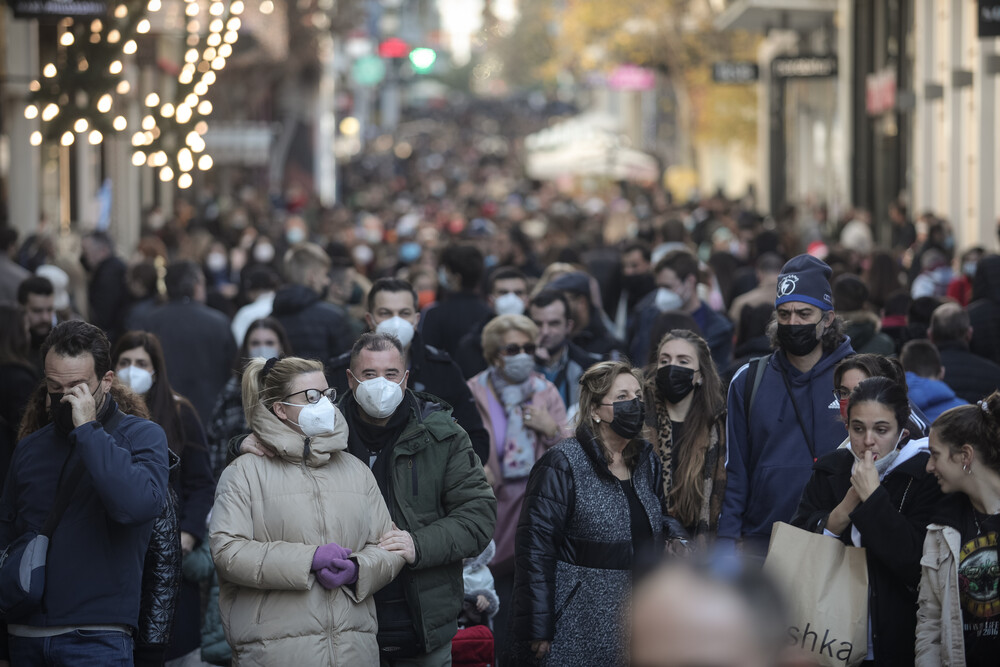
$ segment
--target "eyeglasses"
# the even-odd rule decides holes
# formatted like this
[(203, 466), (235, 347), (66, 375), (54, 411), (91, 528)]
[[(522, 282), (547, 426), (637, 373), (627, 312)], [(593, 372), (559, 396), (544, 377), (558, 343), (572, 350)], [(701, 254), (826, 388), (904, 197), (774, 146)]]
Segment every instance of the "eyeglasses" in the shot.
[(834, 395), (837, 400), (847, 400), (852, 392), (844, 387), (839, 387), (841, 388), (834, 389), (833, 392)]
[(331, 403), (335, 403), (337, 395), (336, 388), (331, 387), (324, 390), (314, 389), (308, 389), (295, 392), (284, 397), (282, 401), (293, 396), (304, 393), (306, 399), (309, 404), (315, 404), (319, 402), (321, 398), (326, 397)]
[(521, 353), (522, 351), (527, 354), (533, 355), (538, 347), (532, 343), (528, 343), (522, 346), (514, 343), (506, 345), (502, 349), (502, 351), (505, 356), (513, 356)]

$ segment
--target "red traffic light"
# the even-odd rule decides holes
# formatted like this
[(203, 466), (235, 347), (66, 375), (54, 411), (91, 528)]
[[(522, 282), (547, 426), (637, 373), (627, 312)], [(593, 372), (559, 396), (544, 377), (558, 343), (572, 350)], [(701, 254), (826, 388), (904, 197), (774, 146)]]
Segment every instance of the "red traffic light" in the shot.
[(409, 45), (404, 41), (396, 37), (392, 37), (381, 42), (378, 48), (378, 56), (385, 58), (404, 58), (408, 56), (410, 49)]

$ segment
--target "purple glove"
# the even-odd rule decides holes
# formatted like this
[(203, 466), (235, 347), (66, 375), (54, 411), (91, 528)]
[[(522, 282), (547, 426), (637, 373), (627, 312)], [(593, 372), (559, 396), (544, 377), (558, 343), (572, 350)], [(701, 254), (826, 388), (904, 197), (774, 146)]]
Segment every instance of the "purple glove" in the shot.
[(358, 577), (358, 565), (356, 561), (348, 559), (335, 559), (328, 567), (324, 567), (316, 573), (316, 577), (322, 586), (328, 590), (355, 583)]
[(330, 565), (332, 561), (345, 559), (352, 553), (352, 549), (346, 549), (335, 543), (330, 543), (316, 548), (312, 562), (311, 571), (316, 572)]

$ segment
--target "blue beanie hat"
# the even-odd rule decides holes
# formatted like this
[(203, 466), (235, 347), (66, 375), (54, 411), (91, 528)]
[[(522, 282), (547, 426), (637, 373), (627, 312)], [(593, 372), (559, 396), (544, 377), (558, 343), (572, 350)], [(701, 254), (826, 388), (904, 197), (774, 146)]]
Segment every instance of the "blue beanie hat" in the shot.
[(778, 278), (775, 307), (787, 302), (801, 302), (810, 304), (825, 311), (833, 310), (833, 299), (830, 281), (832, 270), (827, 264), (811, 255), (803, 254), (790, 259), (784, 266)]

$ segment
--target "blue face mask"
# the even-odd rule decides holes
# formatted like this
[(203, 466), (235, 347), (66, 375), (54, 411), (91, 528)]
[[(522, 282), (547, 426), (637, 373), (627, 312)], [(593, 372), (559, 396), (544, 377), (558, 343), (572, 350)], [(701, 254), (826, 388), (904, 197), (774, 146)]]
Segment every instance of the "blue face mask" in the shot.
[(278, 357), (280, 353), (277, 347), (261, 345), (252, 347), (249, 350), (250, 357), (253, 358), (261, 357), (265, 359), (269, 359)]

